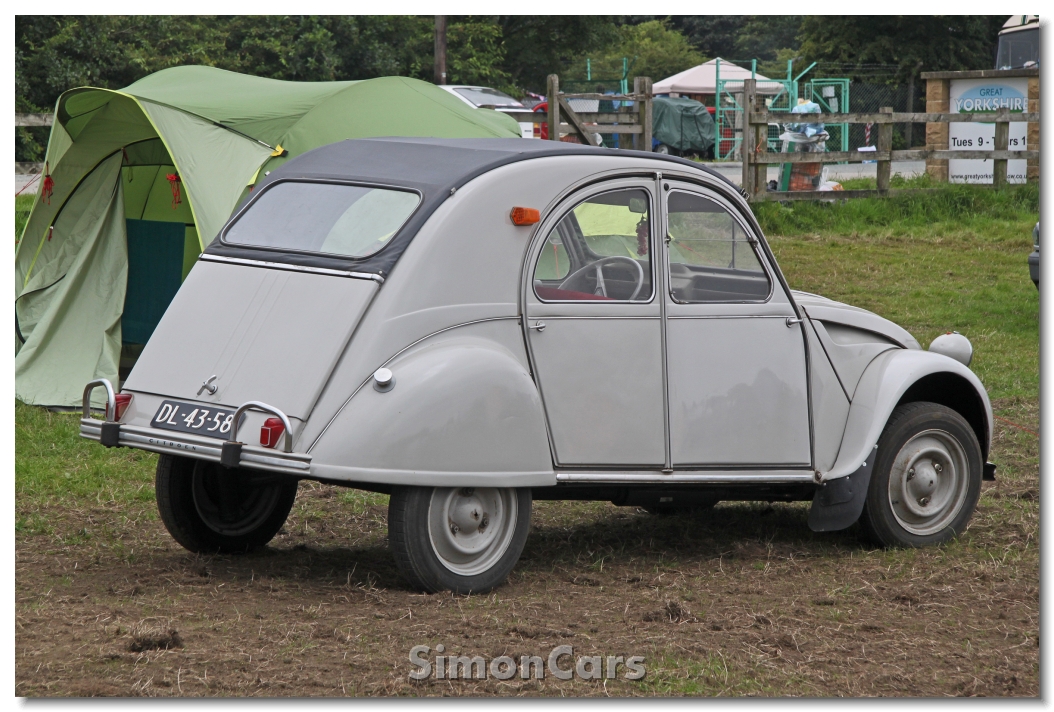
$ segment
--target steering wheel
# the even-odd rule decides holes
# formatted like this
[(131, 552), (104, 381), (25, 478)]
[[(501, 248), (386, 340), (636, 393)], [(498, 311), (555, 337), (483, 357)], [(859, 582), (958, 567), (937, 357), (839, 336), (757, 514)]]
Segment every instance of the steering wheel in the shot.
[(617, 262), (628, 262), (636, 268), (636, 287), (629, 298), (630, 302), (637, 297), (644, 284), (644, 272), (639, 262), (627, 256), (616, 255), (604, 257), (596, 261), (582, 267), (568, 275), (557, 287), (562, 290), (579, 291), (571, 287), (576, 279), (579, 279), (590, 270), (595, 270), (596, 276), (596, 293), (607, 298), (606, 286), (602, 272), (605, 265)]

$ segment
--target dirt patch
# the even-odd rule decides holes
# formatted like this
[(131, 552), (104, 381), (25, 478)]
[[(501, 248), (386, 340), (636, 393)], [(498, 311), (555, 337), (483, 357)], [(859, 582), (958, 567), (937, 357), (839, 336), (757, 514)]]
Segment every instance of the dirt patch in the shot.
[[(999, 480), (985, 485), (978, 512), (962, 539), (937, 549), (888, 551), (861, 546), (853, 532), (816, 535), (807, 529), (807, 505), (721, 503), (710, 513), (663, 517), (605, 504), (538, 501), (526, 550), (507, 585), (486, 596), (423, 595), (405, 587), (386, 548), (385, 499), (303, 483), (292, 516), (270, 547), (244, 557), (190, 555), (171, 540), (148, 502), (122, 507), (106, 503), (49, 510), (47, 531), (16, 535), (16, 694), (28, 696), (182, 695), (295, 696), (386, 695), (962, 695), (1038, 695), (1038, 443), (1025, 432), (1000, 424), (992, 459), (1000, 464)], [(547, 655), (556, 646), (571, 645), (575, 656), (644, 656), (645, 679), (556, 679), (410, 680), (410, 648), (441, 645), (453, 656)], [(1009, 403), (1000, 412), (1032, 429), (1031, 406)]]

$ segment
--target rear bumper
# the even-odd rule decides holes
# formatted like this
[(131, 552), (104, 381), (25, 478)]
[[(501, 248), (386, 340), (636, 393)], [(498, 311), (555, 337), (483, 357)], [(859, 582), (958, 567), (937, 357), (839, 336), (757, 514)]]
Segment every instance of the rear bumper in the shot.
[(1028, 256), (1028, 261), (1030, 276), (1033, 282), (1038, 286), (1040, 278), (1040, 256), (1038, 250), (1033, 252)]
[[(171, 454), (220, 463), (224, 441), (191, 434), (145, 427), (120, 424), (117, 440), (117, 446), (129, 447), (164, 454)], [(242, 444), (238, 455), (237, 466), (249, 469), (283, 473), (302, 477), (309, 476), (311, 467), (311, 455), (299, 453), (288, 453), (277, 450)], [(101, 442), (104, 421), (90, 418), (81, 418), (80, 433), (84, 438)]]

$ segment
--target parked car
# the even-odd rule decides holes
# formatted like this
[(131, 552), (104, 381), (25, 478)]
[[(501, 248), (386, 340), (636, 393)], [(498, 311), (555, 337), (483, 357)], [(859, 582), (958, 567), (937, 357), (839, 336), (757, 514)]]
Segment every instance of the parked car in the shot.
[[(177, 294), (119, 393), (104, 379), (86, 386), (81, 435), (105, 444), (159, 452), (155, 489), (162, 521), (176, 540), (190, 551), (239, 553), (267, 544), (287, 518), (301, 478), (389, 494), (388, 544), (409, 583), (426, 591), (486, 592), (506, 579), (525, 545), (533, 500), (578, 498), (662, 510), (713, 505), (718, 500), (812, 501), (808, 524), (816, 531), (842, 530), (858, 521), (867, 537), (890, 547), (943, 543), (964, 530), (977, 502), (991, 442), (992, 410), (985, 389), (968, 366), (972, 350), (964, 336), (948, 333), (924, 351), (908, 331), (868, 311), (790, 289), (745, 199), (734, 185), (706, 167), (675, 157), (543, 141), (385, 138), (343, 141), (308, 152), (269, 173), (206, 249)], [(105, 420), (92, 416), (88, 408), (94, 388), (106, 390)]]
[[(437, 85), (441, 88), (457, 97), (467, 104), (476, 108), (487, 108), (508, 113), (512, 111), (526, 111), (530, 110), (525, 104), (502, 92), (489, 87), (462, 85)], [(533, 122), (519, 122), (521, 130), (521, 138), (532, 138), (534, 131)]]
[(1029, 256), (1028, 260), (1030, 276), (1037, 289), (1039, 288), (1040, 274), (1040, 236), (1039, 223), (1037, 222), (1033, 231), (1033, 251)]

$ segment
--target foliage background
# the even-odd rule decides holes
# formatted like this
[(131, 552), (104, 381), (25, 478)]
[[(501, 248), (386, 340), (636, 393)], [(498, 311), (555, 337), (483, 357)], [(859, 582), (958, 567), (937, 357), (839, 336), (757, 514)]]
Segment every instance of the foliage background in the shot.
[[(830, 76), (873, 77), (880, 66), (883, 81), (900, 83), (920, 71), (988, 68), (993, 66), (997, 33), (1007, 16), (648, 16), (498, 16), (451, 16), (448, 21), (448, 70), (451, 83), (488, 85), (521, 97), (528, 92), (544, 93), (546, 76), (556, 72), (570, 80), (586, 79), (586, 58), (591, 60), (594, 78), (621, 77), (623, 56), (631, 66), (629, 76), (649, 76), (656, 81), (717, 56), (736, 61), (759, 59), (759, 71), (782, 75), (788, 59), (818, 63)], [(177, 65), (200, 64), (277, 79), (304, 81), (355, 80), (392, 74), (432, 80), (434, 16), (35, 16), (15, 16), (15, 95), (17, 112), (49, 112), (62, 91), (81, 85), (121, 88), (152, 72)], [(16, 132), (16, 161), (41, 161), (48, 130), (19, 128)]]

